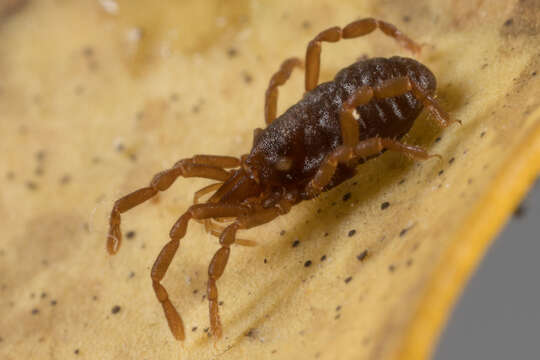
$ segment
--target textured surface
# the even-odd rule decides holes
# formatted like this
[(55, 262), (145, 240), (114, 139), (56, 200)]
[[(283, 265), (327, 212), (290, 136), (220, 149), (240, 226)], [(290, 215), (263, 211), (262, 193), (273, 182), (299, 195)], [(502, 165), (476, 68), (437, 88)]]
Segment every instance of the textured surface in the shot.
[[(537, 1), (395, 1), (300, 2), (208, 1), (160, 1), (158, 6), (138, 1), (9, 1), (0, 4), (0, 183), (2, 190), (0, 197), (0, 357), (10, 359), (100, 358), (265, 359), (343, 359), (420, 358), (429, 353), (451, 304), (489, 242), (537, 174), (539, 166), (540, 110), (540, 9)], [(240, 155), (250, 148), (253, 128), (263, 125), (263, 95), (269, 78), (285, 57), (303, 56), (307, 41), (326, 26), (344, 25), (360, 16), (375, 16), (394, 23), (414, 39), (427, 44), (420, 58), (437, 76), (443, 106), (464, 123), (441, 132), (424, 116), (405, 140), (441, 154), (445, 160), (414, 163), (396, 154), (386, 154), (362, 166), (360, 174), (317, 200), (303, 203), (275, 222), (244, 235), (261, 243), (256, 249), (234, 248), (225, 274), (219, 281), (224, 338), (214, 345), (207, 338), (208, 308), (204, 297), (207, 263), (217, 247), (216, 241), (193, 223), (164, 282), (186, 322), (187, 339), (182, 345), (173, 340), (151, 288), (149, 269), (167, 237), (168, 229), (191, 201), (192, 193), (207, 182), (183, 178), (159, 198), (125, 215), (123, 224), (127, 239), (117, 256), (111, 257), (104, 251), (108, 211), (117, 197), (148, 182), (154, 173), (195, 152)], [(392, 40), (375, 33), (366, 38), (323, 45), (321, 82), (361, 56), (407, 55)], [(281, 111), (299, 99), (303, 91), (301, 74), (295, 73), (279, 97)]]

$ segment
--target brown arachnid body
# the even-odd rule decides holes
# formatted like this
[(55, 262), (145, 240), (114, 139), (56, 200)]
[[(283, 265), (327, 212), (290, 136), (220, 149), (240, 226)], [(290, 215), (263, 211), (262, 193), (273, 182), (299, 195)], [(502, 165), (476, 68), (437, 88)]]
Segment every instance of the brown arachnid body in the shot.
[[(185, 338), (183, 322), (161, 282), (187, 230), (188, 222), (192, 219), (204, 223), (208, 232), (219, 238), (220, 248), (213, 257), (208, 268), (207, 294), (209, 305), (211, 333), (218, 338), (222, 333), (218, 307), (217, 281), (223, 274), (233, 245), (254, 246), (254, 242), (237, 238), (237, 231), (265, 224), (284, 214), (301, 201), (311, 199), (354, 176), (357, 165), (388, 150), (400, 152), (416, 159), (426, 159), (431, 156), (422, 148), (398, 142), (410, 129), (423, 108), (427, 107), (442, 128), (453, 122), (435, 100), (436, 79), (429, 69), (413, 59), (398, 57), (361, 60), (340, 71), (332, 81), (318, 85), (320, 63), (321, 43), (359, 37), (378, 29), (414, 53), (420, 52), (420, 46), (390, 24), (376, 19), (366, 18), (351, 23), (344, 28), (332, 27), (318, 34), (308, 45), (305, 61), (305, 94), (302, 100), (276, 118), (278, 87), (286, 82), (294, 68), (303, 66), (302, 61), (296, 58), (287, 59), (271, 79), (266, 95), (265, 109), (266, 129), (255, 129), (251, 153), (239, 157), (200, 155), (178, 161), (173, 167), (155, 175), (149, 186), (135, 191), (117, 200), (111, 212), (107, 249), (110, 254), (116, 254), (121, 244), (120, 214), (146, 201), (167, 188), (179, 177), (200, 177), (219, 181), (196, 192), (193, 205), (179, 218), (170, 231), (170, 240), (162, 249), (151, 270), (152, 285), (158, 300), (162, 305), (169, 327), (176, 339), (181, 340)], [(211, 219), (232, 221), (224, 228)], [(199, 197), (214, 192), (207, 201), (200, 203)]]

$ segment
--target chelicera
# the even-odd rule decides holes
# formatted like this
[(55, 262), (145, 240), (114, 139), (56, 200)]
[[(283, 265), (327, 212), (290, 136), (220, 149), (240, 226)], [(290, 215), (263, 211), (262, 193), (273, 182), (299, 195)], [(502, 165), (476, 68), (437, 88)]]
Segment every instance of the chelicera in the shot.
[[(454, 122), (435, 100), (436, 78), (427, 67), (410, 58), (397, 57), (360, 60), (340, 71), (332, 81), (318, 85), (321, 43), (360, 37), (378, 29), (415, 54), (422, 48), (391, 24), (370, 17), (349, 23), (345, 28), (333, 27), (322, 31), (308, 45), (305, 59), (305, 93), (302, 99), (277, 118), (278, 87), (286, 82), (294, 68), (304, 66), (299, 58), (286, 59), (271, 79), (265, 97), (266, 129), (255, 129), (252, 150), (239, 158), (228, 156), (199, 155), (178, 161), (173, 167), (154, 176), (149, 186), (137, 190), (117, 200), (111, 212), (107, 247), (109, 254), (115, 254), (121, 245), (120, 215), (165, 190), (179, 177), (200, 177), (218, 181), (195, 193), (193, 205), (176, 221), (170, 232), (170, 241), (163, 247), (151, 270), (152, 285), (158, 300), (162, 306), (172, 334), (179, 340), (185, 339), (183, 322), (161, 282), (192, 219), (204, 223), (207, 231), (219, 238), (220, 248), (211, 259), (208, 270), (207, 294), (212, 335), (219, 337), (223, 334), (219, 315), (217, 281), (223, 274), (233, 245), (254, 246), (254, 242), (237, 238), (238, 230), (248, 229), (267, 223), (284, 214), (301, 201), (311, 199), (354, 176), (357, 165), (388, 150), (400, 152), (415, 159), (426, 159), (432, 156), (424, 148), (405, 144), (399, 141), (410, 129), (425, 106), (442, 128)], [(213, 193), (204, 203), (200, 201), (202, 195)]]

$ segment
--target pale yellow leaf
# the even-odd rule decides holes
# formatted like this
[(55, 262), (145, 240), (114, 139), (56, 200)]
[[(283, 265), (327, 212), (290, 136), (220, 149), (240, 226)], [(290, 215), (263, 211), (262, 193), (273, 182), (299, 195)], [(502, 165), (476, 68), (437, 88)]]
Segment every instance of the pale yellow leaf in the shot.
[[(0, 3), (0, 275), (0, 358), (5, 359), (63, 359), (67, 358), (112, 359), (418, 359), (428, 357), (453, 304), (489, 244), (538, 173), (540, 166), (540, 7), (535, 0), (517, 1), (246, 1), (12, 1)], [(303, 57), (308, 41), (323, 29), (369, 16), (385, 19), (425, 45), (419, 59), (438, 76), (438, 96), (445, 109), (464, 123), (440, 130), (428, 116), (422, 115), (405, 141), (425, 147), (444, 158), (417, 163), (389, 152), (360, 167), (358, 176), (313, 201), (300, 204), (287, 215), (243, 235), (260, 243), (256, 248), (234, 247), (225, 273), (219, 282), (224, 338), (214, 343), (204, 330), (210, 326), (205, 295), (208, 262), (219, 245), (199, 224), (192, 223), (164, 282), (185, 323), (187, 336), (184, 343), (173, 340), (151, 286), (149, 269), (168, 237), (169, 228), (191, 203), (194, 192), (209, 182), (197, 179), (181, 179), (158, 198), (123, 215), (123, 233), (134, 232), (114, 257), (105, 251), (108, 215), (115, 198), (147, 184), (155, 173), (172, 165), (176, 160), (199, 153), (239, 155), (249, 152), (254, 128), (263, 126), (263, 95), (270, 77), (286, 57)], [(321, 79), (330, 81), (336, 72), (363, 56), (411, 56), (390, 39), (377, 32), (366, 37), (323, 46)], [(303, 93), (303, 74), (296, 72), (280, 93), (280, 112), (300, 99)]]

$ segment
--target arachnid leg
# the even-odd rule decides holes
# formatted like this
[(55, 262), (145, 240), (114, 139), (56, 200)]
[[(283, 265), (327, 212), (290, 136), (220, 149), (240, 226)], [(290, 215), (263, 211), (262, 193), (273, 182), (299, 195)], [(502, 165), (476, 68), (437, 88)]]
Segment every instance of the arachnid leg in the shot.
[(268, 125), (276, 118), (277, 112), (278, 86), (283, 85), (289, 78), (295, 66), (301, 68), (303, 65), (301, 60), (297, 58), (289, 58), (283, 62), (280, 68), (272, 77), (269, 83), (268, 88), (265, 95), (265, 116), (266, 124)]
[(162, 249), (155, 261), (151, 271), (152, 284), (157, 298), (162, 305), (169, 327), (176, 339), (183, 340), (185, 336), (182, 319), (170, 301), (167, 291), (160, 283), (164, 276), (179, 246), (180, 239), (183, 238), (187, 230), (187, 226), (190, 219), (204, 219), (216, 217), (239, 216), (246, 214), (250, 210), (246, 207), (241, 205), (219, 204), (197, 204), (192, 206), (179, 218), (170, 231), (170, 240)]
[[(206, 194), (217, 190), (224, 184), (222, 183), (216, 183), (207, 186), (195, 192), (193, 199), (193, 203), (196, 204), (200, 203), (200, 198)], [(211, 220), (209, 219), (205, 219), (203, 220), (195, 220), (198, 222), (204, 224), (205, 228), (205, 229), (208, 233), (210, 230), (210, 226)]]
[(407, 145), (395, 140), (384, 138), (375, 137), (363, 141), (359, 141), (359, 127), (358, 122), (354, 117), (353, 112), (357, 107), (367, 103), (373, 98), (379, 99), (398, 96), (410, 91), (415, 91), (415, 87), (408, 77), (399, 77), (387, 81), (375, 87), (361, 87), (343, 103), (340, 115), (340, 122), (343, 144), (327, 155), (314, 177), (308, 184), (305, 191), (310, 196), (317, 196), (331, 180), (339, 163), (345, 164), (354, 158), (365, 158), (378, 154), (384, 149), (401, 152), (411, 157), (419, 159), (426, 159), (432, 156), (439, 156), (437, 155), (430, 155), (422, 148), (415, 146)]
[(450, 118), (447, 112), (443, 110), (435, 98), (424, 89), (415, 81), (407, 76), (399, 77), (385, 81), (384, 83), (374, 88), (374, 95), (376, 98), (395, 97), (406, 93), (410, 91), (414, 96), (418, 100), (426, 107), (435, 118), (439, 125), (444, 128), (455, 122), (461, 123), (459, 120)]
[(354, 110), (358, 107), (366, 104), (374, 98), (381, 99), (399, 96), (411, 91), (416, 98), (423, 103), (439, 122), (443, 127), (448, 125), (451, 122), (447, 113), (442, 110), (435, 99), (413, 81), (407, 77), (397, 77), (388, 80), (379, 85), (373, 87), (365, 86), (361, 87), (343, 103), (340, 115), (340, 123), (343, 142), (343, 146), (353, 147), (359, 142), (359, 128), (358, 121), (354, 116)]
[(340, 123), (343, 145), (350, 148), (354, 147), (359, 142), (359, 126), (357, 121), (354, 116), (354, 112), (356, 108), (369, 102), (374, 97), (374, 90), (370, 87), (365, 86), (360, 88), (348, 99), (342, 104), (342, 108), (340, 114)]
[(438, 123), (440, 127), (445, 128), (455, 122), (461, 123), (459, 119), (450, 118), (449, 114), (443, 110), (437, 100), (424, 89), (411, 79), (407, 77), (405, 82), (407, 87), (412, 92), (416, 99), (422, 102), (423, 104), (430, 112), (435, 118)]
[(429, 155), (426, 150), (417, 146), (408, 145), (392, 139), (375, 137), (358, 142), (354, 147), (346, 146), (342, 145), (336, 149), (326, 157), (321, 166), (313, 178), (306, 187), (305, 192), (311, 197), (317, 196), (331, 180), (339, 163), (346, 163), (354, 158), (359, 158), (363, 159), (380, 154), (384, 149), (400, 152), (412, 158), (422, 160), (432, 157), (441, 157), (438, 155)]
[(358, 122), (354, 116), (354, 110), (358, 107), (368, 103), (373, 98), (381, 99), (399, 96), (411, 91), (416, 98), (423, 103), (437, 120), (441, 127), (446, 127), (454, 121), (440, 106), (436, 100), (417, 84), (408, 77), (397, 77), (386, 81), (379, 85), (372, 87), (365, 86), (360, 88), (348, 99), (343, 103), (340, 115), (340, 124), (343, 141), (343, 145), (353, 147), (359, 142), (359, 129)]
[(222, 275), (227, 264), (230, 253), (230, 247), (233, 243), (237, 243), (240, 239), (236, 239), (237, 230), (253, 228), (271, 221), (280, 215), (287, 213), (294, 203), (283, 199), (277, 206), (269, 209), (258, 208), (252, 213), (240, 216), (236, 221), (225, 228), (221, 234), (220, 239), (221, 248), (216, 252), (211, 261), (208, 270), (207, 296), (209, 301), (209, 312), (211, 328), (211, 333), (218, 338), (222, 336), (222, 328), (219, 315), (218, 298), (218, 292), (216, 282)]
[(206, 194), (215, 191), (224, 184), (221, 182), (217, 183), (215, 183), (207, 186), (195, 192), (193, 200), (193, 203), (196, 204), (200, 203), (200, 198)]
[(305, 76), (305, 87), (306, 91), (310, 91), (317, 86), (320, 72), (320, 58), (322, 42), (338, 42), (341, 38), (350, 39), (366, 35), (378, 28), (385, 34), (395, 39), (404, 47), (414, 53), (420, 53), (421, 46), (416, 43), (399, 30), (392, 24), (379, 20), (371, 18), (366, 18), (352, 22), (342, 29), (336, 26), (325, 30), (318, 34), (308, 45), (306, 53)]
[(117, 200), (114, 205), (110, 217), (110, 224), (107, 242), (107, 249), (110, 254), (115, 254), (118, 250), (121, 244), (122, 237), (120, 227), (121, 219), (120, 214), (123, 213), (155, 196), (160, 191), (164, 191), (169, 188), (172, 184), (179, 176), (188, 177), (199, 177), (223, 181), (227, 180), (231, 174), (223, 168), (238, 167), (241, 161), (235, 157), (223, 156), (197, 155), (192, 158), (178, 161), (172, 168), (156, 174), (148, 187), (141, 188)]
[[(218, 238), (220, 238), (220, 237), (222, 233), (225, 229), (225, 227), (220, 226), (214, 222), (210, 222), (209, 224), (209, 228), (207, 230), (210, 234)], [(256, 241), (245, 239), (236, 238), (235, 243), (235, 245), (237, 245), (249, 247), (253, 247), (258, 245)]]
[(385, 138), (381, 138), (381, 144), (384, 149), (402, 153), (411, 159), (420, 160), (426, 160), (430, 158), (435, 157), (442, 159), (442, 156), (438, 154), (429, 154), (424, 148), (417, 146), (405, 144), (400, 142), (396, 140)]

